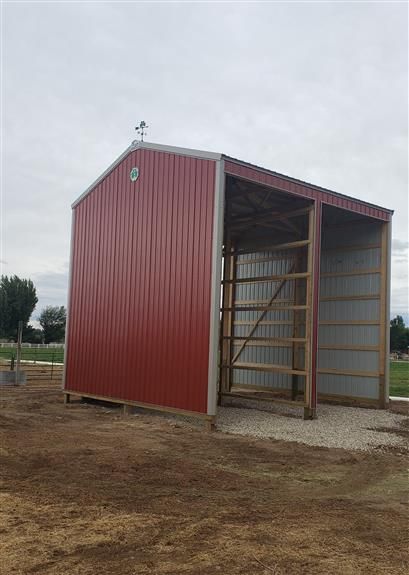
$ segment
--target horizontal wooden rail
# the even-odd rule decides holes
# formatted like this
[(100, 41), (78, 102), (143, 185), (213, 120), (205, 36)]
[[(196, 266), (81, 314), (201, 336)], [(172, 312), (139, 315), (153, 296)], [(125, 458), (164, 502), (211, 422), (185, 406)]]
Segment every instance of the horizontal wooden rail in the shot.
[(280, 255), (282, 256), (269, 256), (252, 259), (248, 259), (238, 260), (235, 262), (237, 266), (244, 265), (263, 263), (271, 262), (274, 261), (278, 261), (293, 262), (295, 258), (295, 256), (287, 256), (289, 255), (284, 256)]
[(296, 407), (304, 408), (307, 406), (306, 403), (300, 401), (283, 399), (274, 397), (268, 398), (261, 396), (243, 393), (233, 392), (222, 392), (221, 395), (230, 397), (235, 398), (245, 399), (255, 401), (260, 401), (290, 405)]
[(369, 275), (382, 273), (380, 268), (370, 268), (366, 269), (351, 271), (329, 272), (321, 273), (320, 278), (340, 277), (358, 276), (365, 275)]
[(221, 284), (232, 284), (255, 283), (272, 282), (277, 281), (288, 280), (305, 279), (311, 275), (307, 272), (300, 273), (292, 273), (279, 275), (263, 276), (251, 277), (241, 278), (237, 278), (229, 280), (223, 280)]
[(220, 308), (221, 311), (235, 311), (233, 312), (242, 311), (256, 311), (260, 312), (267, 311), (284, 311), (301, 310), (305, 310), (309, 309), (309, 306), (303, 305), (291, 305), (289, 306), (272, 306), (256, 307), (252, 306), (248, 307), (244, 307), (240, 306), (236, 307), (232, 307)]
[(338, 344), (321, 344), (318, 349), (327, 350), (335, 350), (356, 351), (379, 351), (379, 345), (358, 345)]
[(381, 244), (370, 244), (368, 245), (362, 245), (342, 246), (338, 246), (327, 248), (322, 248), (321, 252), (326, 253), (326, 252), (343, 251), (358, 251), (372, 249), (377, 249), (381, 248)]
[[(268, 304), (270, 300), (269, 299), (259, 300), (249, 300), (246, 299), (242, 300), (235, 300), (234, 303), (235, 306), (246, 305), (258, 305), (262, 306)], [(284, 303), (290, 303), (294, 301), (294, 299), (289, 299), (279, 298), (274, 300), (274, 301)]]
[[(258, 325), (270, 326), (273, 325), (293, 325), (293, 320), (263, 320), (258, 323)], [(235, 319), (234, 323), (235, 327), (237, 325), (252, 325), (254, 324), (254, 320), (237, 320)], [(303, 323), (298, 324), (303, 326)]]
[(253, 248), (246, 248), (228, 251), (224, 252), (224, 255), (238, 255), (254, 253), (269, 251), (272, 251), (296, 249), (307, 246), (311, 242), (308, 240), (300, 240), (298, 241), (285, 243), (272, 245), (260, 246)]
[(226, 364), (222, 367), (230, 369), (236, 369), (256, 371), (260, 371), (274, 373), (281, 373), (293, 375), (306, 375), (306, 371), (302, 370), (293, 369), (287, 366), (273, 364), (253, 363), (246, 363), (236, 362), (235, 364), (229, 365)]
[(350, 301), (363, 300), (361, 301), (368, 300), (376, 300), (380, 299), (380, 295), (378, 294), (363, 294), (361, 295), (356, 295), (334, 296), (325, 296), (320, 298), (321, 303), (322, 302), (329, 301)]
[(378, 372), (355, 370), (334, 369), (332, 368), (321, 368), (316, 371), (320, 374), (346, 375), (364, 377), (378, 377), (380, 376), (379, 372)]
[(379, 320), (352, 320), (345, 319), (341, 320), (320, 320), (319, 323), (321, 325), (374, 325), (379, 326)]
[(242, 340), (251, 341), (256, 341), (265, 342), (269, 341), (286, 342), (291, 342), (306, 343), (306, 338), (284, 337), (264, 337), (254, 336), (250, 337), (242, 336), (223, 336), (223, 339), (231, 340), (244, 341)]

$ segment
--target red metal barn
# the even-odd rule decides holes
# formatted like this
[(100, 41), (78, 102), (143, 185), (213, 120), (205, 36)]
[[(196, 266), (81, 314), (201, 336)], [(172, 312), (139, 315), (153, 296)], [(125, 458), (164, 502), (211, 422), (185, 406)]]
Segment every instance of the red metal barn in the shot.
[(219, 154), (147, 143), (133, 143), (73, 205), (69, 298), (64, 386), (65, 396), (76, 395), (171, 411), (189, 412), (212, 420), (223, 397), (285, 402), (303, 408), (306, 419), (314, 417), (318, 398), (384, 406), (388, 403), (388, 356), (391, 211)]

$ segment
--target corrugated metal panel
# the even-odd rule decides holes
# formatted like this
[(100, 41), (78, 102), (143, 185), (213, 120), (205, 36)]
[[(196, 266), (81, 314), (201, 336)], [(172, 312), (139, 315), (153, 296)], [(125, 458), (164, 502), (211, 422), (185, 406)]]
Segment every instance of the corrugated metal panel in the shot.
[(325, 204), (334, 206), (377, 219), (385, 221), (391, 221), (391, 211), (362, 202), (356, 199), (351, 198), (302, 182), (295, 180), (274, 172), (233, 159), (226, 159), (225, 164), (225, 172), (231, 175), (255, 182), (291, 194), (321, 201)]
[[(75, 209), (75, 220), (67, 367), (65, 388), (73, 391), (206, 413), (207, 403), (212, 242), (215, 177), (215, 161), (141, 149), (131, 152)], [(129, 175), (133, 166), (139, 167), (139, 179), (132, 184)]]
[(323, 374), (318, 374), (318, 393), (334, 395), (341, 395), (345, 397), (354, 397), (361, 398), (378, 399), (379, 389), (379, 382), (378, 378), (363, 377), (343, 375)]
[[(359, 275), (340, 275), (320, 278), (320, 298), (354, 297), (354, 299), (320, 301), (320, 321), (351, 321), (351, 325), (319, 325), (319, 351), (318, 368), (350, 372), (367, 372), (372, 375), (379, 372), (379, 350), (367, 350), (368, 346), (380, 346), (379, 325), (360, 325), (355, 322), (363, 321), (380, 322), (380, 276), (379, 272), (359, 274), (360, 271), (373, 271), (379, 269), (381, 248), (361, 249), (369, 245), (380, 246), (381, 238), (381, 224), (371, 224), (350, 227), (347, 233), (342, 233), (336, 228), (326, 229), (323, 238), (323, 250), (321, 260), (322, 274), (330, 273), (355, 273)], [(318, 392), (335, 395), (374, 398), (378, 398), (379, 386), (379, 377), (364, 377), (347, 373), (331, 374), (320, 373), (318, 380)], [(359, 299), (359, 296), (373, 297), (375, 299)], [(328, 349), (332, 346), (345, 349)], [(347, 349), (353, 347), (359, 349)]]

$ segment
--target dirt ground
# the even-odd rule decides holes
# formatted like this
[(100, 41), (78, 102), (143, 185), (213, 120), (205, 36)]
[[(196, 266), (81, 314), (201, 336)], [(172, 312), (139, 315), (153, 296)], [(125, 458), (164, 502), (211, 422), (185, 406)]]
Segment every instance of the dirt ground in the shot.
[(363, 453), (332, 449), (307, 447), (299, 444), (234, 436), (193, 428), (186, 423), (149, 414), (123, 417), (118, 409), (76, 402), (64, 407), (60, 391), (43, 388), (0, 390), (0, 466), (1, 480), (0, 569), (2, 574), (92, 575), (181, 574), (199, 575), (340, 574), (403, 574), (408, 572), (408, 507), (407, 454), (396, 451)]

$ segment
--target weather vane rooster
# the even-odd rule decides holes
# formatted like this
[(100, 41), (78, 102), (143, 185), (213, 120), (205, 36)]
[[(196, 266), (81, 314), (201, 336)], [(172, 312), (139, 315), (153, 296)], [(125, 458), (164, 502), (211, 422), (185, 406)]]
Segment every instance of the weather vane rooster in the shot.
[(135, 127), (135, 129), (140, 136), (142, 143), (144, 140), (144, 136), (146, 135), (146, 131), (149, 126), (147, 125), (145, 121), (141, 121), (138, 126)]

